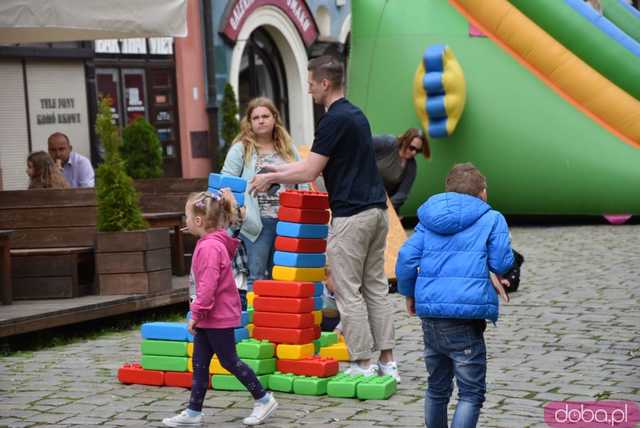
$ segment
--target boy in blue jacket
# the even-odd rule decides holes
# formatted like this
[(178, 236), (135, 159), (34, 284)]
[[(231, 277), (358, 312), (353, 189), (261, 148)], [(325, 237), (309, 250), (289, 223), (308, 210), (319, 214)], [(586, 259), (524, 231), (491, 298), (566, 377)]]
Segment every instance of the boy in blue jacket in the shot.
[[(514, 263), (507, 224), (502, 214), (492, 209), (487, 203), (486, 179), (472, 163), (456, 164), (446, 177), (445, 192), (431, 197), (418, 210), (419, 223), (410, 239), (400, 249), (396, 269), (399, 293), (405, 296), (409, 314), (421, 316), (424, 337), (425, 361), (428, 374), (428, 386), (425, 398), (425, 422), (428, 428), (447, 428), (447, 408), (453, 387), (452, 381), (455, 376), (459, 392), (459, 399), (452, 422), (451, 428), (475, 427), (485, 398), (486, 386), (486, 349), (483, 335), (487, 319), (495, 322), (498, 317), (498, 298), (496, 290), (509, 283), (499, 276), (509, 270)], [(489, 272), (495, 273), (500, 283), (492, 284)]]

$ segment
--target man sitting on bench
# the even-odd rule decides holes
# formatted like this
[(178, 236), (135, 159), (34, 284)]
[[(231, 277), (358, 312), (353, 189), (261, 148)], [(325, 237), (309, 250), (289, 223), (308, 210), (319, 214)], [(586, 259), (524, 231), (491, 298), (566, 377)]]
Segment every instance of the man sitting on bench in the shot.
[(94, 171), (90, 161), (85, 157), (76, 152), (73, 152), (69, 139), (66, 135), (60, 132), (55, 132), (48, 137), (48, 149), (49, 153), (58, 166), (71, 187), (95, 187)]

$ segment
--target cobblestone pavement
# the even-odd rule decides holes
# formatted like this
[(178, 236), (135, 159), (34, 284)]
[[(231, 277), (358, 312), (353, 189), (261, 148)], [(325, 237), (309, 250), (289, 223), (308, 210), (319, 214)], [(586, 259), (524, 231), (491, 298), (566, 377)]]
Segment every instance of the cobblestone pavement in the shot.
[[(600, 226), (520, 227), (512, 229), (514, 246), (526, 256), (521, 289), (503, 309), (497, 327), (489, 326), (486, 336), (488, 351), (488, 396), (478, 425), (482, 427), (510, 427), (543, 426), (543, 405), (552, 400), (592, 400), (596, 397), (640, 401), (640, 226)], [(116, 380), (116, 369), (124, 362), (138, 361), (140, 338), (138, 331), (102, 336), (96, 340), (0, 359), (0, 426), (158, 426), (161, 419), (183, 409), (189, 392), (183, 389), (120, 385)], [(425, 377), (419, 321), (406, 316), (402, 300), (395, 294), (391, 298), (396, 309), (397, 358), (404, 379), (397, 394), (387, 401), (360, 401), (351, 399), (317, 398), (275, 393), (281, 406), (265, 426), (279, 427), (304, 425), (346, 427), (385, 426), (422, 426)], [(209, 391), (206, 401), (207, 423), (212, 426), (240, 426), (242, 418), (250, 412), (249, 393)]]

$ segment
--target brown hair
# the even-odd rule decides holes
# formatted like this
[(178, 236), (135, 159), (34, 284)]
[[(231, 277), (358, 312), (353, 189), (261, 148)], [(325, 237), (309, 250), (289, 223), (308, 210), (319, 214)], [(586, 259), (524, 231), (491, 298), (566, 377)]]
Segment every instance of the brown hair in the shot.
[(308, 64), (308, 71), (313, 72), (313, 79), (318, 82), (324, 79), (328, 80), (333, 88), (342, 88), (344, 83), (344, 66), (338, 59), (329, 55), (324, 55), (310, 60)]
[(405, 150), (410, 144), (414, 138), (419, 138), (422, 142), (422, 152), (423, 156), (427, 159), (431, 157), (429, 143), (427, 138), (421, 129), (415, 128), (409, 128), (402, 135), (398, 136), (397, 142), (399, 146), (400, 151)]
[(31, 163), (34, 171), (34, 177), (30, 177), (29, 189), (44, 188), (69, 188), (69, 185), (49, 154), (44, 151), (31, 152), (26, 161)]
[(191, 193), (188, 198), (187, 205), (191, 207), (191, 211), (193, 215), (203, 217), (204, 230), (209, 230), (225, 228), (238, 221), (237, 216), (236, 202), (232, 195), (226, 194), (218, 191), (212, 192), (207, 191), (205, 192), (199, 192)]
[(454, 165), (447, 175), (445, 183), (445, 192), (454, 192), (478, 196), (482, 191), (486, 189), (487, 184), (485, 176), (471, 163), (468, 162)]
[(242, 143), (244, 146), (244, 151), (245, 159), (249, 159), (254, 150), (257, 152), (256, 145), (256, 136), (251, 127), (251, 115), (254, 109), (258, 107), (264, 107), (268, 109), (274, 117), (275, 121), (272, 137), (276, 152), (286, 161), (293, 161), (295, 156), (293, 149), (293, 142), (291, 137), (285, 128), (278, 110), (270, 99), (265, 97), (259, 97), (253, 99), (249, 102), (245, 116), (242, 118), (240, 126), (241, 130), (237, 137), (234, 139), (234, 143)]

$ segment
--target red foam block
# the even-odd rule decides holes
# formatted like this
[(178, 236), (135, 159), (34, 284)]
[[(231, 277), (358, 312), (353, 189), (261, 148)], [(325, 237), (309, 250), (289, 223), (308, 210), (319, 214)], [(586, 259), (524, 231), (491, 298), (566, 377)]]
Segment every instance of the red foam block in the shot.
[(323, 377), (335, 376), (339, 370), (339, 362), (333, 358), (313, 357), (309, 357), (298, 360), (287, 360), (277, 359), (277, 370), (284, 373), (292, 373), (296, 375)]
[(299, 329), (278, 328), (270, 327), (263, 327), (255, 326), (253, 332), (253, 338), (260, 340), (268, 340), (276, 343), (293, 344), (303, 344), (312, 342), (314, 340), (315, 332), (313, 328)]
[(277, 281), (273, 280), (256, 280), (253, 285), (253, 292), (258, 296), (284, 297), (299, 298), (312, 297), (314, 296), (315, 286), (312, 282)]
[(192, 385), (192, 372), (173, 372), (167, 371), (169, 372), (165, 372), (164, 384), (167, 386), (181, 387), (190, 389)]
[(136, 384), (160, 386), (164, 384), (164, 371), (148, 370), (143, 369), (141, 365), (136, 363), (125, 363), (118, 369), (118, 380), (124, 384)]
[(321, 210), (329, 209), (329, 203), (328, 194), (323, 192), (302, 191), (294, 190), (288, 190), (280, 194), (280, 205), (284, 207)]
[(328, 224), (330, 217), (330, 212), (327, 210), (316, 210), (296, 208), (281, 206), (278, 212), (278, 219), (282, 221), (307, 224)]
[(312, 313), (287, 313), (265, 312), (255, 311), (253, 315), (253, 323), (255, 326), (266, 327), (275, 327), (299, 329), (310, 328), (314, 327), (314, 317)]
[(297, 298), (275, 297), (255, 296), (253, 303), (254, 311), (268, 312), (289, 313), (309, 313), (314, 311), (314, 298)]
[(327, 241), (323, 239), (299, 238), (294, 238), (281, 236), (277, 236), (275, 242), (275, 249), (279, 251), (302, 253), (324, 253), (326, 250)]
[(319, 339), (321, 336), (321, 326), (313, 324), (314, 334), (314, 340)]

